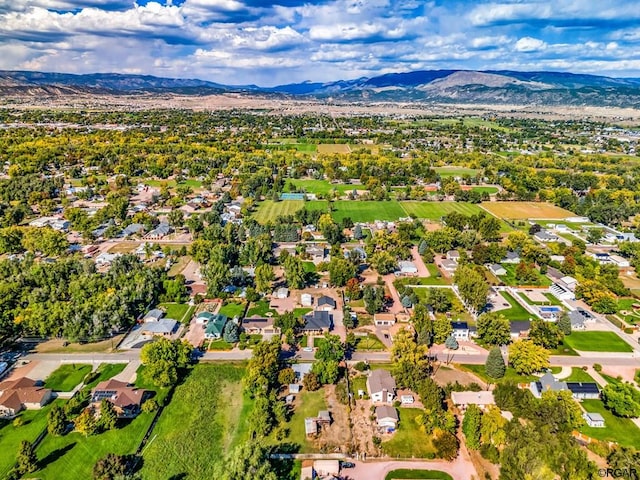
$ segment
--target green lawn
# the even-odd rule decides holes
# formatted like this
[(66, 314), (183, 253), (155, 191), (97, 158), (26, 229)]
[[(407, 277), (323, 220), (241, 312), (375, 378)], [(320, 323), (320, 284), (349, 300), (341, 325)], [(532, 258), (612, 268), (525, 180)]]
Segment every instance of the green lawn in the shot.
[(386, 350), (386, 348), (380, 339), (374, 334), (371, 333), (364, 337), (357, 337), (356, 351), (362, 352), (377, 351), (382, 351)]
[(207, 345), (208, 350), (220, 350), (224, 351), (233, 349), (233, 344), (229, 343), (222, 339), (217, 339), (219, 340), (214, 340), (210, 341)]
[(440, 220), (443, 216), (453, 212), (461, 213), (469, 216), (478, 213), (482, 211), (478, 205), (464, 202), (456, 202), (404, 201), (399, 203), (406, 212), (406, 216), (413, 214), (418, 218), (436, 221)]
[(390, 472), (385, 476), (385, 480), (399, 480), (403, 479), (420, 480), (454, 480), (451, 476), (445, 472), (433, 470), (398, 469)]
[(570, 376), (561, 380), (568, 382), (596, 383), (597, 383), (594, 378), (581, 368), (577, 367), (572, 367), (572, 372)]
[(351, 393), (357, 398), (358, 393), (359, 389), (363, 391), (366, 396), (367, 392), (366, 383), (367, 377), (364, 375), (354, 377), (349, 377), (349, 384)]
[(589, 331), (581, 332), (577, 331), (565, 337), (564, 342), (573, 349), (580, 351), (607, 352), (632, 352), (633, 348), (613, 332), (605, 331)]
[(548, 305), (561, 306), (563, 305), (561, 301), (551, 294), (547, 293), (542, 294), (547, 298), (547, 301), (541, 302), (534, 302), (530, 300), (526, 294), (522, 292), (518, 292), (518, 296), (526, 303), (529, 305)]
[(245, 309), (245, 304), (243, 303), (228, 302), (223, 305), (220, 309), (219, 313), (225, 315), (230, 319), (237, 317), (241, 318), (244, 313)]
[(314, 263), (309, 261), (305, 261), (304, 263), (303, 261), (303, 268), (306, 273), (315, 273), (317, 272), (317, 268), (315, 264)]
[(423, 410), (415, 408), (399, 408), (398, 411), (400, 420), (398, 424), (398, 428), (391, 439), (382, 443), (382, 449), (384, 453), (392, 457), (396, 457), (407, 458), (411, 457), (424, 458), (435, 458), (435, 450), (432, 444), (431, 438), (420, 429), (420, 425), (415, 421), (416, 417), (423, 414)]
[(146, 480), (164, 480), (173, 478), (196, 479), (214, 478), (213, 468), (235, 445), (247, 439), (247, 423), (253, 402), (243, 395), (242, 379), (246, 370), (243, 365), (217, 363), (196, 365), (183, 384), (176, 387), (171, 403), (165, 408), (154, 430), (153, 438), (144, 452), (141, 476)]
[[(485, 374), (485, 365), (465, 364), (461, 364), (457, 366), (464, 370), (473, 373), (485, 382), (487, 383), (508, 382), (517, 382), (519, 383), (530, 382), (540, 377), (532, 376), (534, 375), (526, 376), (517, 374), (512, 367), (507, 367), (504, 378), (498, 380), (492, 379)], [(561, 370), (558, 368), (556, 372), (557, 373)]]
[[(521, 286), (525, 284), (521, 282), (516, 279), (515, 271), (517, 266), (512, 264), (505, 264), (503, 266), (507, 272), (506, 274), (498, 277), (505, 285), (510, 286)], [(546, 275), (542, 275), (536, 269), (536, 281), (532, 283), (526, 283), (526, 287), (527, 286), (550, 286), (552, 282)]]
[[(3, 453), (0, 457), (0, 478), (4, 478), (14, 465), (19, 447), (22, 440), (26, 440), (33, 442), (46, 427), (47, 423), (47, 415), (52, 405), (50, 404), (39, 410), (26, 410), (21, 412), (18, 416), (23, 423), (20, 427), (14, 427), (11, 420), (0, 420), (0, 449)], [(55, 402), (63, 403), (60, 399)]]
[(500, 291), (500, 295), (511, 305), (511, 308), (503, 310), (499, 310), (498, 313), (503, 315), (511, 321), (525, 321), (534, 316), (526, 310), (509, 292), (504, 291)]
[(127, 364), (125, 363), (107, 363), (99, 365), (98, 369), (93, 373), (98, 375), (92, 380), (85, 385), (92, 388), (96, 385), (101, 382), (109, 379), (119, 374), (126, 368)]
[(617, 417), (607, 410), (601, 400), (583, 400), (581, 404), (585, 411), (595, 413), (600, 413), (605, 419), (605, 428), (594, 428), (586, 426), (582, 427), (580, 431), (589, 436), (604, 441), (611, 441), (616, 442), (623, 446), (627, 446), (640, 449), (640, 430), (630, 419)]
[(285, 184), (292, 184), (299, 189), (303, 189), (305, 192), (326, 195), (334, 190), (338, 191), (341, 194), (345, 194), (345, 192), (350, 192), (355, 189), (362, 189), (362, 185), (337, 184), (333, 184), (326, 180), (302, 179), (286, 179)]
[(481, 193), (485, 192), (490, 194), (494, 194), (498, 192), (498, 188), (497, 187), (487, 186), (474, 186), (473, 188), (472, 186), (472, 191), (476, 191)]
[(57, 369), (46, 379), (45, 384), (46, 387), (56, 391), (70, 391), (77, 386), (92, 369), (92, 366), (87, 364), (63, 364)]
[[(190, 308), (190, 306), (186, 304), (178, 303), (162, 303), (157, 306), (165, 310), (165, 316), (174, 320), (181, 321)], [(190, 320), (189, 318), (185, 320)]]
[(270, 309), (268, 301), (264, 300), (259, 301), (251, 304), (247, 312), (246, 316), (249, 317), (256, 315), (262, 317), (264, 317), (267, 313), (272, 312), (274, 315), (277, 311)]
[(469, 175), (473, 177), (481, 170), (456, 166), (446, 166), (444, 167), (436, 167), (432, 168), (442, 177), (457, 176)]
[(389, 201), (336, 201), (332, 203), (334, 210), (331, 215), (337, 223), (348, 217), (354, 222), (371, 222), (376, 220), (387, 221), (397, 220), (399, 218), (408, 216), (399, 202), (393, 200)]
[(323, 389), (322, 388), (314, 392), (304, 390), (297, 396), (295, 410), (290, 420), (287, 425), (289, 428), (289, 435), (286, 441), (300, 447), (299, 453), (310, 453), (314, 451), (312, 443), (307, 441), (305, 433), (304, 419), (308, 417), (316, 417), (319, 410), (323, 410), (327, 408)]
[(313, 309), (309, 307), (303, 307), (299, 308), (294, 308), (293, 313), (296, 318), (300, 318), (306, 314), (312, 311)]
[(284, 200), (276, 202), (272, 200), (266, 200), (261, 202), (253, 216), (259, 223), (273, 222), (278, 217), (282, 215), (294, 215), (296, 212), (304, 207), (310, 210), (319, 209), (326, 210), (328, 203), (325, 201), (312, 201), (306, 202), (303, 200)]

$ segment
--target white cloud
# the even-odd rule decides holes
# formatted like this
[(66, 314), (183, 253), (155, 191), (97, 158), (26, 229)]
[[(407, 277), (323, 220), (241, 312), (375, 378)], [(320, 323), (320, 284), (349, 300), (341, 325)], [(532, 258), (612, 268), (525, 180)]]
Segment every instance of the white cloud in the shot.
[(534, 52), (542, 50), (546, 48), (546, 43), (542, 40), (530, 37), (523, 37), (516, 42), (514, 47), (516, 51), (528, 53), (529, 52)]

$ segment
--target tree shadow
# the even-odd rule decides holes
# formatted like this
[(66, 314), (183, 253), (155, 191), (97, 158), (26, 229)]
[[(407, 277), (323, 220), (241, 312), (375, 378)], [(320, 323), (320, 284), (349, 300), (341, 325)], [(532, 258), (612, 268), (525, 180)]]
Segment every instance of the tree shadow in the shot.
[(185, 472), (181, 472), (183, 473), (176, 474), (168, 478), (170, 479), (167, 480), (183, 480), (187, 478), (187, 474)]
[(41, 460), (39, 461), (39, 465), (42, 470), (49, 464), (54, 462), (63, 456), (72, 449), (74, 448), (77, 442), (74, 442), (69, 444), (62, 448), (53, 451)]

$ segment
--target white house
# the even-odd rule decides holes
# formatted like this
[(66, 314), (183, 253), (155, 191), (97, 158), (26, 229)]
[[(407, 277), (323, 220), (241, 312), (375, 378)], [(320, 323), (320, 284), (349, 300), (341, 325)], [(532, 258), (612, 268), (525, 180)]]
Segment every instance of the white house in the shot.
[(480, 391), (476, 392), (472, 391), (464, 391), (462, 392), (451, 392), (451, 398), (453, 403), (463, 411), (470, 405), (476, 405), (483, 410), (491, 405), (496, 405), (492, 391)]
[(379, 313), (375, 314), (373, 319), (375, 326), (391, 326), (396, 323), (396, 319), (395, 314), (391, 313)]
[(300, 301), (302, 306), (306, 307), (310, 307), (313, 303), (313, 299), (312, 295), (307, 293), (303, 293), (300, 297)]
[(507, 274), (507, 272), (505, 268), (501, 265), (496, 263), (489, 265), (488, 269), (495, 275), (498, 276), (502, 276)]
[(415, 275), (418, 273), (418, 269), (416, 265), (411, 261), (399, 261), (398, 264), (399, 271), (399, 275)]
[(395, 397), (396, 384), (394, 379), (387, 370), (379, 369), (371, 371), (371, 372), (366, 382), (367, 390), (372, 403), (392, 403)]
[(605, 428), (605, 419), (601, 414), (597, 413), (589, 412), (585, 412), (582, 416), (586, 422), (589, 427), (598, 428)]
[(458, 340), (468, 341), (469, 339), (470, 330), (468, 326), (467, 322), (451, 322), (452, 330), (452, 334), (455, 339)]
[(273, 297), (279, 299), (285, 299), (287, 298), (289, 294), (289, 290), (285, 287), (281, 287), (279, 288), (273, 292)]
[(399, 419), (397, 411), (394, 407), (385, 405), (381, 405), (376, 407), (375, 412), (376, 419), (376, 423), (379, 429), (383, 430), (388, 432), (396, 429)]

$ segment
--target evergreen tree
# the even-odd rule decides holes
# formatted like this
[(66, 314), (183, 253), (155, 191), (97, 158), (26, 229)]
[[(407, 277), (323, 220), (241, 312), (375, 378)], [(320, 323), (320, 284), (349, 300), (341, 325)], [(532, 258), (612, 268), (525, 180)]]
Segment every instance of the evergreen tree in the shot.
[(24, 474), (33, 472), (37, 470), (37, 457), (32, 443), (26, 440), (23, 440), (20, 445), (20, 449), (19, 449), (16, 462), (17, 466), (16, 470), (19, 475), (24, 475)]
[(495, 347), (490, 350), (485, 366), (485, 371), (487, 375), (491, 378), (495, 379), (499, 379), (504, 377), (506, 370), (506, 366), (501, 351), (498, 347)]
[(451, 350), (456, 350), (460, 347), (456, 339), (453, 335), (451, 335), (446, 339), (445, 344), (446, 348), (450, 349)]
[(569, 316), (565, 311), (560, 317), (557, 322), (557, 325), (560, 330), (565, 336), (571, 334), (572, 330), (571, 322)]
[(51, 409), (48, 413), (47, 418), (47, 429), (49, 434), (54, 436), (58, 436), (63, 434), (65, 430), (67, 421), (67, 417), (63, 408), (59, 404), (54, 404)]
[(100, 404), (100, 416), (99, 421), (100, 427), (104, 430), (113, 430), (116, 426), (117, 418), (117, 414), (112, 403), (105, 399), (103, 399)]

